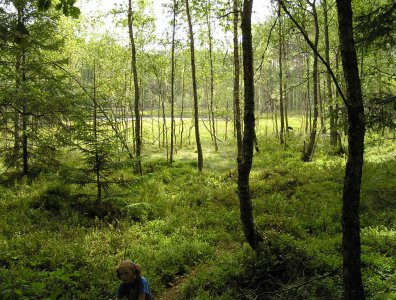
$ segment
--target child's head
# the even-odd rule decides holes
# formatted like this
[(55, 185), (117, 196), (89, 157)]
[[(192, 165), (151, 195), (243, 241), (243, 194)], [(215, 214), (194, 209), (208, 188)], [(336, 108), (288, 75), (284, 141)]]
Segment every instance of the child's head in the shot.
[(141, 267), (137, 264), (136, 264), (129, 260), (124, 260), (126, 261), (121, 262), (119, 266), (116, 271), (118, 279), (119, 279), (126, 283), (131, 283), (138, 276), (140, 276), (141, 272)]

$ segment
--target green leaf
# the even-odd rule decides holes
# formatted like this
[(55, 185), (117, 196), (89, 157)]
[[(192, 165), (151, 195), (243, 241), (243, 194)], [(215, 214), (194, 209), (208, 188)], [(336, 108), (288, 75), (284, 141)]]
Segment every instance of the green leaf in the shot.
[(52, 1), (50, 0), (39, 0), (38, 2), (38, 6), (39, 10), (41, 10), (45, 11), (49, 9), (52, 3)]
[(51, 293), (51, 294), (49, 299), (52, 300), (57, 300), (59, 297), (60, 296), (62, 295), (62, 291), (61, 289), (57, 289), (55, 290)]
[(77, 7), (73, 7), (75, 6), (71, 7), (70, 12), (70, 16), (71, 16), (76, 19), (78, 18), (81, 12), (79, 8)]

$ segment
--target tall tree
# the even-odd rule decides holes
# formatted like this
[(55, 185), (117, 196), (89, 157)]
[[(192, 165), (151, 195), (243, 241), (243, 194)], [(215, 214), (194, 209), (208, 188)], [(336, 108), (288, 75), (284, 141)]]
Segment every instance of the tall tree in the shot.
[(239, 22), (239, 0), (233, 0), (233, 51), (234, 73), (234, 85), (233, 89), (234, 109), (235, 129), (236, 133), (238, 154), (238, 159), (240, 159), (242, 152), (242, 139), (241, 122), (240, 99), (240, 88), (239, 84), (240, 78), (239, 50), (238, 32)]
[(141, 133), (140, 110), (140, 101), (139, 84), (137, 68), (136, 61), (136, 51), (134, 34), (133, 29), (133, 16), (132, 5), (131, 0), (128, 0), (128, 23), (129, 35), (131, 46), (131, 66), (133, 74), (134, 89), (135, 99), (134, 103), (135, 119), (136, 117), (135, 126), (135, 135), (136, 153), (135, 172), (140, 174), (142, 173), (141, 160)]
[(194, 109), (194, 119), (195, 135), (196, 143), (198, 158), (198, 170), (202, 172), (203, 166), (203, 159), (202, 148), (200, 139), (199, 124), (198, 99), (197, 82), (196, 76), (195, 55), (194, 36), (191, 16), (190, 11), (189, 0), (185, 0), (186, 7), (186, 11), (188, 22), (189, 29), (190, 45), (191, 64), (192, 82), (193, 87)]
[[(40, 9), (38, 1), (26, 1), (9, 0), (1, 2), (0, 9), (4, 23), (0, 27), (0, 37), (6, 47), (2, 49), (7, 57), (2, 63), (6, 65), (7, 80), (12, 80), (15, 84), (10, 83), (3, 86), (3, 95), (9, 94), (6, 101), (2, 101), (0, 110), (8, 112), (5, 122), (10, 121), (9, 112), (13, 113), (13, 126), (7, 126), (8, 133), (13, 136), (14, 147), (3, 152), (7, 156), (6, 165), (16, 167), (22, 166), (22, 175), (29, 175), (32, 163), (45, 164), (55, 159), (56, 147), (53, 147), (57, 141), (49, 139), (48, 128), (53, 128), (58, 125), (57, 121), (61, 114), (66, 111), (68, 105), (65, 95), (70, 92), (65, 92), (65, 83), (62, 76), (54, 70), (53, 63), (63, 56), (60, 52), (63, 42), (58, 32), (59, 13), (52, 10)], [(47, 143), (53, 143), (50, 148)], [(55, 97), (59, 101), (52, 101)]]
[(364, 291), (362, 283), (361, 268), (360, 222), (359, 219), (360, 195), (364, 148), (365, 122), (364, 110), (355, 44), (353, 33), (352, 10), (351, 0), (337, 0), (338, 22), (338, 27), (341, 50), (341, 55), (347, 93), (346, 102), (348, 117), (348, 144), (349, 148), (344, 181), (343, 197), (342, 220), (343, 242), (343, 272), (344, 296), (346, 300), (355, 300), (364, 299)]
[(175, 100), (174, 94), (175, 76), (175, 44), (176, 24), (177, 4), (176, 0), (173, 0), (173, 10), (172, 31), (172, 46), (171, 53), (171, 135), (170, 156), (170, 163), (173, 163), (174, 141), (175, 133), (174, 106)]
[(210, 0), (207, 0), (206, 5), (206, 20), (208, 32), (209, 57), (210, 67), (210, 95), (209, 114), (209, 118), (211, 130), (211, 133), (215, 148), (216, 153), (218, 150), (216, 131), (216, 124), (214, 110), (214, 72), (213, 53), (213, 49), (212, 51), (213, 45), (212, 30), (211, 21), (211, 17), (210, 13), (212, 8)]
[[(327, 70), (326, 75), (326, 83), (327, 97), (329, 108), (330, 143), (331, 146), (337, 146), (337, 130), (335, 126), (335, 115), (336, 111), (334, 110), (333, 95), (331, 81), (331, 75)], [(330, 65), (330, 53), (329, 32), (328, 9), (327, 0), (323, 0), (322, 4), (323, 6), (324, 28), (325, 50), (325, 58), (326, 62)]]
[[(307, 147), (305, 150), (305, 144), (303, 149), (302, 158), (303, 161), (310, 161), (313, 155), (316, 138), (317, 131), (318, 109), (318, 96), (319, 98), (318, 91), (318, 55), (316, 51), (312, 54), (314, 55), (313, 68), (312, 74), (313, 78), (313, 120), (312, 129), (311, 129), (309, 142)], [(319, 28), (318, 17), (316, 9), (316, 0), (311, 1), (307, 0), (312, 9), (312, 13), (314, 21), (315, 30), (314, 39), (314, 48), (317, 49), (319, 40)]]
[(282, 21), (281, 6), (279, 2), (278, 4), (278, 9), (279, 29), (278, 34), (279, 40), (279, 57), (278, 61), (279, 63), (279, 95), (280, 103), (279, 101), (280, 109), (280, 144), (284, 144), (285, 121), (284, 106), (283, 82), (283, 68), (282, 63), (283, 63), (282, 59), (283, 53), (282, 49), (284, 41), (282, 31)]
[(241, 157), (238, 157), (238, 187), (240, 206), (241, 220), (243, 224), (244, 233), (247, 240), (252, 249), (257, 250), (259, 242), (263, 239), (257, 231), (254, 224), (251, 196), (249, 185), (249, 180), (253, 157), (253, 150), (255, 135), (254, 92), (254, 81), (253, 58), (252, 40), (251, 23), (251, 19), (253, 0), (244, 0), (243, 4), (242, 21), (241, 25), (242, 33), (243, 62), (244, 78), (244, 131)]

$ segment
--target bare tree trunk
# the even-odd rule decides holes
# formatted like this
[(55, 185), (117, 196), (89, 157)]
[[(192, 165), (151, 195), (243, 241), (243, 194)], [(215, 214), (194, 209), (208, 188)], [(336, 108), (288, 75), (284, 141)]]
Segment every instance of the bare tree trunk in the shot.
[(213, 139), (215, 150), (217, 153), (218, 149), (217, 138), (215, 122), (214, 105), (214, 71), (212, 43), (212, 33), (210, 13), (211, 9), (211, 5), (210, 0), (207, 0), (206, 7), (206, 18), (208, 30), (209, 53), (210, 67), (210, 101), (209, 118)]
[[(17, 28), (19, 37), (15, 40), (18, 47), (18, 51), (15, 65), (17, 78), (16, 79), (16, 98), (18, 102), (16, 106), (17, 108), (22, 103), (22, 111), (21, 115), (22, 127), (22, 151), (23, 173), (24, 176), (28, 176), (29, 172), (28, 155), (28, 141), (27, 130), (28, 112), (26, 95), (23, 95), (23, 89), (26, 84), (26, 50), (24, 44), (27, 32), (24, 22), (24, 14), (25, 4), (19, 4), (21, 5), (16, 5), (18, 17), (18, 24)], [(20, 113), (16, 109), (14, 122), (15, 126), (14, 138), (15, 136), (14, 147), (15, 158), (19, 157), (20, 143)]]
[(162, 92), (162, 87), (160, 83), (160, 93), (162, 101), (161, 100), (162, 112), (162, 116), (163, 122), (162, 126), (163, 138), (163, 145), (166, 149), (166, 156), (168, 162), (169, 160), (169, 154), (168, 135), (168, 130), (166, 121), (165, 102), (165, 98), (163, 90)]
[(280, 1), (278, 4), (278, 8), (279, 30), (279, 36), (278, 34), (279, 40), (279, 55), (278, 59), (279, 63), (279, 82), (280, 112), (280, 131), (279, 135), (281, 144), (284, 144), (284, 133), (285, 129), (284, 122), (284, 113), (283, 92), (283, 80), (282, 59), (282, 45), (283, 41), (282, 32), (282, 21), (281, 10)]
[[(132, 142), (132, 154), (135, 154), (136, 156), (136, 149), (135, 136), (136, 138), (135, 129), (134, 110), (133, 104), (132, 101), (128, 101), (129, 105), (129, 111), (131, 115), (130, 117), (131, 121), (132, 139), (131, 144)], [(130, 78), (129, 87), (130, 92), (132, 95), (132, 81), (133, 75), (131, 74)], [(132, 73), (132, 70), (131, 71)]]
[(320, 125), (321, 130), (319, 131), (326, 134), (325, 117), (323, 105), (322, 89), (320, 72), (318, 72), (318, 88), (319, 106)]
[(234, 102), (234, 118), (235, 130), (237, 141), (237, 149), (238, 157), (241, 157), (242, 151), (242, 140), (241, 119), (240, 100), (239, 96), (240, 92), (240, 88), (239, 84), (240, 78), (239, 50), (238, 34), (239, 18), (238, 19), (239, 13), (239, 9), (238, 0), (233, 0), (233, 8), (234, 12), (233, 25), (233, 45), (234, 49), (233, 53), (234, 61), (234, 90), (233, 94)]
[(228, 119), (229, 103), (228, 99), (227, 97), (226, 104), (226, 110), (225, 123), (225, 127), (224, 140), (227, 141), (228, 137), (228, 125), (229, 117)]
[(162, 134), (161, 125), (161, 121), (160, 123), (161, 116), (161, 112), (162, 102), (161, 91), (158, 96), (158, 105), (157, 118), (157, 122), (158, 140), (158, 148), (161, 148), (161, 132)]
[[(288, 70), (287, 57), (287, 43), (283, 37), (283, 57), (285, 73), (286, 80), (284, 80), (283, 88), (284, 92), (284, 109), (285, 129), (288, 134), (289, 132), (289, 126), (288, 119), (289, 105), (290, 101), (289, 98), (289, 94), (288, 90), (287, 85), (290, 81), (290, 74)], [(293, 98), (293, 91), (291, 91), (292, 95)], [(292, 105), (292, 100), (291, 103)]]
[(191, 59), (192, 79), (193, 90), (194, 104), (194, 120), (196, 144), (197, 148), (198, 160), (198, 170), (202, 172), (203, 164), (203, 159), (202, 148), (200, 140), (199, 126), (198, 103), (197, 85), (196, 76), (195, 59), (194, 40), (192, 24), (191, 17), (190, 13), (189, 0), (185, 0), (186, 6), (186, 10), (189, 28), (190, 42)]
[(181, 103), (180, 122), (180, 146), (181, 148), (183, 143), (184, 125), (183, 115), (184, 111), (184, 106), (185, 88), (185, 77), (186, 63), (184, 63), (183, 73), (182, 78), (182, 88)]
[(306, 55), (307, 55), (306, 59), (307, 71), (306, 75), (307, 77), (307, 81), (306, 100), (306, 123), (305, 132), (311, 132), (312, 128), (311, 123), (312, 125), (311, 118), (311, 105), (310, 86), (310, 67), (309, 54), (307, 49)]
[[(335, 124), (335, 117), (333, 97), (331, 81), (331, 77), (329, 72), (326, 72), (326, 78), (327, 96), (329, 105), (330, 139), (330, 146), (337, 146), (337, 130)], [(330, 67), (330, 55), (329, 36), (329, 32), (328, 11), (327, 0), (322, 0), (323, 5), (324, 19), (324, 27), (325, 49), (325, 59)]]
[(244, 74), (244, 132), (241, 157), (238, 157), (238, 190), (239, 194), (241, 218), (243, 225), (245, 237), (252, 249), (257, 250), (259, 242), (262, 241), (262, 237), (257, 231), (254, 225), (250, 188), (249, 187), (249, 180), (253, 157), (253, 147), (255, 135), (254, 94), (254, 81), (253, 56), (251, 26), (251, 19), (253, 0), (244, 0), (243, 5), (242, 22), (241, 26), (242, 30), (243, 64)]
[[(28, 150), (28, 137), (27, 133), (28, 119), (28, 115), (27, 98), (25, 94), (23, 97), (23, 101), (22, 122), (22, 141), (23, 163), (23, 175), (28, 176), (29, 174), (29, 168), (28, 159), (29, 155)], [(22, 79), (23, 85), (26, 81), (26, 70), (25, 72), (26, 56), (24, 52), (22, 55)]]
[(352, 12), (351, 0), (337, 0), (339, 38), (340, 40), (342, 61), (347, 93), (348, 129), (348, 141), (349, 149), (344, 182), (343, 197), (342, 220), (343, 244), (343, 270), (344, 296), (346, 300), (359, 300), (365, 298), (362, 281), (361, 268), (360, 220), (359, 222), (360, 194), (364, 149), (365, 121), (363, 104), (356, 51), (353, 33)]
[(96, 75), (96, 62), (94, 59), (93, 76), (93, 102), (94, 106), (93, 113), (93, 131), (95, 147), (95, 173), (96, 177), (97, 193), (97, 203), (101, 203), (102, 199), (102, 191), (101, 178), (100, 174), (101, 164), (99, 159), (98, 140), (98, 129), (97, 131), (98, 123), (97, 112), (98, 108), (97, 103), (97, 96)]
[[(19, 155), (20, 149), (20, 115), (19, 111), (15, 108), (14, 117), (14, 144), (13, 149), (14, 159), (16, 160)], [(16, 91), (16, 98), (19, 102), (21, 91), (21, 82), (22, 78), (21, 73), (21, 63), (22, 57), (21, 53), (18, 52), (16, 60), (16, 66), (15, 64), (16, 72), (16, 83), (15, 81), (16, 88), (15, 93)]]
[(140, 126), (141, 128), (140, 117), (140, 112), (139, 108), (140, 104), (139, 83), (136, 62), (136, 52), (135, 41), (133, 31), (133, 18), (132, 5), (131, 0), (129, 0), (128, 13), (128, 22), (129, 34), (131, 46), (131, 61), (133, 76), (134, 86), (135, 100), (134, 107), (136, 119), (135, 125), (135, 129), (136, 157), (136, 161), (134, 167), (134, 172), (138, 174), (142, 174), (141, 159), (141, 131)]
[(174, 108), (174, 92), (175, 70), (175, 44), (176, 22), (176, 13), (177, 7), (176, 0), (174, 0), (173, 3), (173, 15), (172, 32), (172, 36), (171, 69), (171, 131), (170, 152), (170, 156), (169, 160), (172, 165), (173, 162), (174, 143), (175, 131)]
[[(312, 129), (310, 133), (310, 137), (308, 145), (306, 151), (303, 152), (302, 157), (302, 161), (311, 161), (313, 155), (316, 138), (317, 130), (318, 108), (318, 56), (316, 52), (314, 52), (313, 73), (313, 108), (314, 112)], [(312, 6), (312, 11), (314, 19), (315, 29), (315, 34), (314, 43), (315, 49), (317, 49), (319, 38), (319, 28), (315, 1), (309, 4)]]

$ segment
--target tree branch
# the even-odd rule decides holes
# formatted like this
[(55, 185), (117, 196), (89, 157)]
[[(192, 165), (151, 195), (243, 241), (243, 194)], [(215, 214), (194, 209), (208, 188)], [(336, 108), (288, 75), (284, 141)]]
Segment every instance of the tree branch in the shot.
[(308, 35), (301, 26), (294, 18), (289, 11), (285, 5), (283, 0), (277, 0), (281, 3), (282, 8), (296, 26), (299, 30), (301, 34), (302, 34), (305, 40), (312, 50), (318, 57), (323, 64), (324, 64), (332, 79), (340, 96), (347, 107), (349, 107), (349, 105), (343, 92), (331, 68), (326, 60), (322, 57), (313, 43), (308, 36)]

